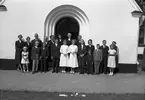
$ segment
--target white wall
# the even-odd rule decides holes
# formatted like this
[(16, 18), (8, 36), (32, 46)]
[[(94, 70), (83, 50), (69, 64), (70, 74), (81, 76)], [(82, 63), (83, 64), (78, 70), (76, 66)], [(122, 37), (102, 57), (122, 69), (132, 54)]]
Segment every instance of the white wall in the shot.
[(94, 44), (99, 43), (101, 43), (104, 38), (108, 41), (108, 46), (114, 40), (116, 41), (118, 46), (119, 46), (120, 52), (120, 63), (136, 63), (137, 57), (137, 49), (138, 27), (138, 19), (131, 16), (131, 13), (134, 9), (128, 0), (6, 0), (5, 4), (8, 10), (7, 12), (0, 12), (0, 58), (10, 59), (14, 59), (15, 49), (14, 44), (17, 37), (21, 32), (24, 37), (30, 36), (32, 39), (35, 32), (39, 33), (41, 39), (43, 39), (44, 33), (44, 22), (46, 17), (52, 9), (60, 5), (65, 4), (71, 4), (78, 7), (84, 11), (88, 17), (90, 22), (89, 21), (90, 27), (90, 34), (88, 38), (92, 38)]

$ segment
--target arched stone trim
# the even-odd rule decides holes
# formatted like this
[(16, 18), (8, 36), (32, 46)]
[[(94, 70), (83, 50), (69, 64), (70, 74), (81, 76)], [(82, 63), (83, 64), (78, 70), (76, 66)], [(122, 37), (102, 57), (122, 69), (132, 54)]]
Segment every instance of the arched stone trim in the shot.
[(70, 17), (76, 19), (78, 21), (80, 29), (80, 33), (78, 34), (82, 35), (82, 36), (84, 40), (88, 40), (89, 32), (89, 20), (85, 13), (79, 8), (75, 6), (71, 5), (63, 5), (59, 6), (55, 8), (50, 12), (46, 18), (45, 22), (44, 35), (44, 36), (48, 36), (49, 37), (50, 35), (54, 35), (55, 27), (56, 23), (62, 18), (66, 17)]

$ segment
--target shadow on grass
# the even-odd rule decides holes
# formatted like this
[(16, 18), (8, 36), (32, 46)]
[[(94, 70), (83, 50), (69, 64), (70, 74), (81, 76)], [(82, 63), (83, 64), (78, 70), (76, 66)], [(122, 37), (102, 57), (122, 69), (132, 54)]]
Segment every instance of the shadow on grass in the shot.
[[(80, 93), (76, 96), (71, 96), (72, 94), (74, 95), (75, 93), (66, 92), (68, 93), (61, 92), (63, 93), (55, 92), (44, 92), (28, 91), (18, 91), (4, 90), (0, 90), (0, 100), (145, 100), (145, 94), (138, 94), (134, 93), (122, 94), (106, 93), (96, 93), (90, 94)], [(61, 94), (65, 94), (69, 97), (62, 97), (58, 95)], [(86, 96), (87, 97), (82, 97), (81, 94), (85, 94)]]

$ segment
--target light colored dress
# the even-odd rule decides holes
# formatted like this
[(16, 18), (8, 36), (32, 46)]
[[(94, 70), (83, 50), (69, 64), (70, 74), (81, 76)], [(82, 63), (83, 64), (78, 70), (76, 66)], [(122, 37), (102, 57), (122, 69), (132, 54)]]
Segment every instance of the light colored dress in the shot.
[(70, 45), (68, 49), (69, 54), (70, 53), (68, 61), (68, 67), (74, 68), (78, 67), (78, 61), (77, 57), (78, 47), (75, 45)]
[(62, 67), (68, 67), (68, 46), (66, 45), (62, 45), (60, 49), (60, 53), (61, 53), (60, 57), (60, 61), (59, 66)]
[(109, 56), (108, 57), (108, 65), (107, 66), (111, 68), (116, 68), (115, 55), (116, 51), (117, 50), (113, 49), (111, 51), (111, 49), (107, 52), (110, 54), (115, 56)]
[(29, 59), (28, 58), (29, 52), (22, 52), (22, 55), (21, 64), (28, 64), (29, 63)]

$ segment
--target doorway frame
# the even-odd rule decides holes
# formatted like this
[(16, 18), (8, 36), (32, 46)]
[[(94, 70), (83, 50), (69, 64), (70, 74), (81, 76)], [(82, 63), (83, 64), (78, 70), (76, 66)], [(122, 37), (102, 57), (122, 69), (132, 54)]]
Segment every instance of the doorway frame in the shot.
[(44, 37), (48, 37), (50, 40), (50, 35), (54, 35), (55, 33), (54, 34), (55, 30), (55, 26), (56, 24), (61, 18), (68, 17), (74, 18), (77, 22), (78, 20), (79, 26), (79, 35), (82, 35), (82, 37), (86, 42), (89, 38), (89, 20), (86, 14), (79, 8), (73, 5), (61, 5), (57, 7), (51, 10), (51, 11), (47, 16), (45, 20), (44, 31)]

